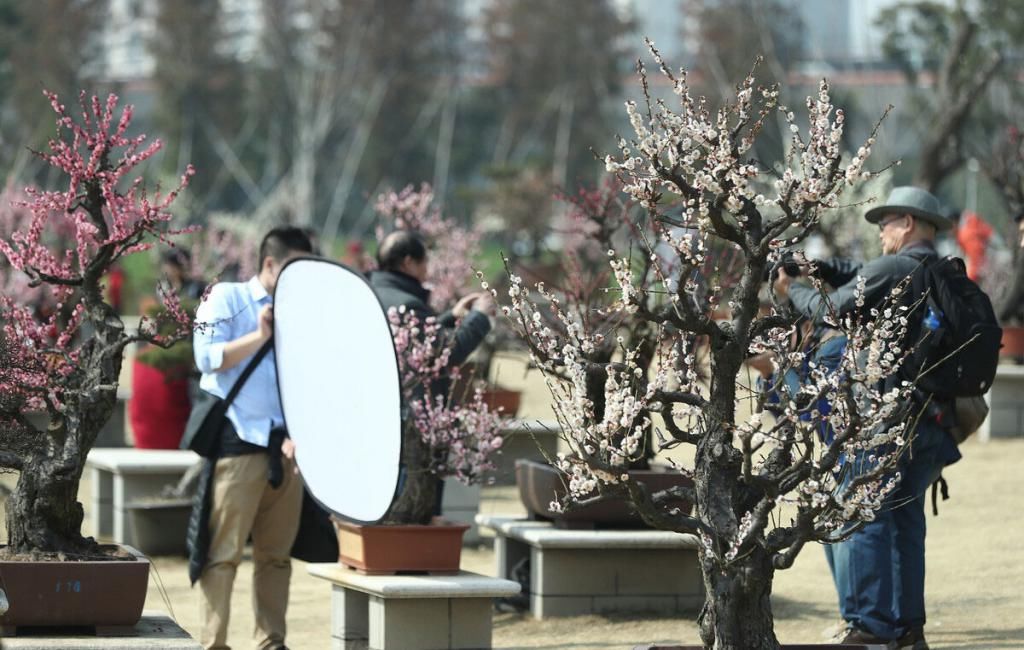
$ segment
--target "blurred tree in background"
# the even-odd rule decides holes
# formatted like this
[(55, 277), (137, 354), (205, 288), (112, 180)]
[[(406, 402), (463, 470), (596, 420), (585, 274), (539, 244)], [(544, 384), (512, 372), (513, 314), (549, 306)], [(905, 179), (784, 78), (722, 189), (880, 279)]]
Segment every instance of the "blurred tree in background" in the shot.
[[(45, 168), (19, 143), (46, 138), (48, 127), (32, 108), (43, 85), (71, 97), (82, 87), (118, 91), (138, 106), (137, 131), (166, 133), (166, 147), (147, 182), (169, 181), (171, 172), (192, 161), (200, 172), (190, 194), (175, 208), (200, 224), (224, 212), (248, 219), (256, 229), (282, 219), (317, 229), (329, 248), (341, 239), (369, 239), (377, 225), (371, 199), (387, 188), (429, 182), (453, 219), (486, 221), (495, 245), (530, 255), (541, 255), (558, 207), (553, 193), (597, 180), (604, 170), (592, 157), (615, 147), (614, 134), (629, 130), (619, 106), (637, 93), (622, 83), (646, 33), (677, 50), (690, 69), (693, 90), (714, 102), (733, 95), (733, 83), (747, 74), (759, 56), (758, 77), (794, 91), (779, 101), (798, 114), (803, 96), (823, 75), (835, 80), (833, 92), (847, 108), (848, 136), (859, 141), (888, 102), (897, 106), (880, 139), (877, 160), (904, 159), (892, 182), (918, 181), (948, 197), (964, 191), (963, 163), (974, 156), (987, 178), (982, 202), (989, 211), (997, 195), (1012, 212), (1022, 193), (1003, 163), (1007, 129), (1021, 130), (1020, 43), (1024, 34), (1024, 3), (911, 0), (889, 2), (873, 24), (858, 3), (822, 3), (811, 0), (301, 0), (0, 0), (0, 144), (0, 169), (15, 185), (37, 180)], [(770, 119), (751, 156), (761, 160), (777, 160), (790, 139), (782, 113)], [(836, 55), (831, 29), (851, 40), (853, 18), (877, 40), (870, 49)], [(668, 87), (652, 87), (652, 95), (669, 94)]]

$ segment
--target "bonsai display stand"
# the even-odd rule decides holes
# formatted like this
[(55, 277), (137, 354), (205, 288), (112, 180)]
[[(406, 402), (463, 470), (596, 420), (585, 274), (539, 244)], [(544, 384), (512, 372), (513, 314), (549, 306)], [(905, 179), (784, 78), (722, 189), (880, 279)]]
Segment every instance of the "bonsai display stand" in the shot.
[(8, 650), (86, 650), (90, 649), (115, 650), (201, 650), (202, 646), (163, 612), (147, 611), (135, 626), (111, 628), (99, 627), (91, 633), (83, 632), (83, 628), (18, 628), (26, 636), (8, 637), (3, 638), (3, 649)]
[(987, 441), (993, 438), (1004, 438), (1024, 436), (1024, 402), (1021, 398), (1024, 393), (1024, 365), (1004, 364), (997, 366), (996, 375), (992, 385), (985, 397), (990, 409), (989, 415), (978, 431), (978, 436), (981, 441)]
[(480, 515), (476, 519), (480, 527), (494, 531), (496, 572), (499, 576), (520, 581), (531, 613), (536, 619), (610, 612), (651, 612), (668, 615), (699, 610), (704, 601), (704, 587), (698, 561), (699, 542), (695, 536), (655, 530), (568, 530), (555, 528), (550, 522), (530, 521), (511, 517)]
[(332, 582), (332, 610), (331, 633), (333, 650), (437, 650), (491, 648), (492, 628), (492, 599), (519, 594), (520, 586), (514, 582), (463, 571), (453, 576), (372, 576), (362, 575), (335, 563), (308, 564), (309, 574)]
[[(152, 531), (135, 530), (139, 518), (129, 518), (129, 511), (141, 500), (159, 496), (165, 486), (176, 484), (187, 470), (201, 460), (198, 455), (188, 450), (156, 450), (93, 448), (87, 457), (86, 467), (91, 470), (92, 489), (91, 512), (93, 535), (138, 548), (145, 553), (156, 550), (139, 543), (153, 538)], [(179, 537), (184, 548), (184, 526), (179, 531), (161, 527), (156, 531), (159, 538)], [(187, 524), (187, 518), (178, 519)]]

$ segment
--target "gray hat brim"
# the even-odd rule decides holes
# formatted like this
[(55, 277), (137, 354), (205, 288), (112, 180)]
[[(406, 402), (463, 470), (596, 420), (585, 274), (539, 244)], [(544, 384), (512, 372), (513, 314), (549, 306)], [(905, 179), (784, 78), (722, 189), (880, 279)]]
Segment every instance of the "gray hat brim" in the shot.
[(876, 224), (882, 219), (884, 215), (893, 213), (900, 214), (910, 214), (932, 225), (939, 231), (943, 231), (951, 229), (953, 225), (952, 221), (940, 215), (923, 210), (916, 207), (899, 205), (883, 205), (868, 210), (865, 214), (865, 218), (869, 223)]

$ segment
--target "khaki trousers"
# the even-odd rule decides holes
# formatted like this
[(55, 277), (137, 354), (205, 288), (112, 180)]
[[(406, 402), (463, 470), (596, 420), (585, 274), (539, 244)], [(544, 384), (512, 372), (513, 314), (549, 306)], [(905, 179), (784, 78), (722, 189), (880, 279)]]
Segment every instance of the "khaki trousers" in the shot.
[(283, 483), (275, 490), (267, 482), (268, 454), (257, 453), (217, 459), (212, 488), (212, 505), (209, 523), (211, 537), (207, 563), (199, 581), (201, 592), (201, 644), (208, 649), (226, 649), (232, 587), (247, 539), (251, 532), (253, 547), (253, 606), (255, 617), (254, 641), (259, 650), (277, 649), (284, 646), (291, 566), (290, 553), (298, 528), (303, 494), (302, 479), (294, 473), (294, 462), (284, 459)]

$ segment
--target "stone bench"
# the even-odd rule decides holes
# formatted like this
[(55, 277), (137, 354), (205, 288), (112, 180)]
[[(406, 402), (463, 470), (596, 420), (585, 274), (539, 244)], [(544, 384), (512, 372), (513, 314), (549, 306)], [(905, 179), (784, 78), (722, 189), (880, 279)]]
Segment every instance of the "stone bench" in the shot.
[(993, 438), (1019, 437), (1024, 435), (1024, 375), (1024, 365), (1000, 364), (997, 368), (995, 379), (985, 398), (991, 410), (988, 416), (978, 432), (978, 436), (981, 441), (987, 441)]
[(532, 615), (536, 618), (618, 612), (651, 612), (666, 615), (697, 611), (704, 603), (704, 588), (698, 560), (699, 542), (695, 536), (655, 530), (559, 530), (549, 522), (532, 521), (511, 517), (479, 515), (476, 522), (483, 528), (494, 531), (496, 572), (501, 577), (516, 580), (522, 585)]
[(552, 458), (556, 456), (559, 446), (561, 427), (556, 421), (513, 420), (502, 430), (503, 442), (500, 454), (493, 456), (495, 467), (488, 475), (493, 478), (496, 485), (516, 485), (515, 460), (522, 458), (543, 459), (545, 453)]
[(309, 574), (332, 582), (332, 610), (331, 633), (333, 650), (435, 650), (491, 648), (492, 628), (492, 599), (519, 594), (520, 586), (514, 582), (463, 571), (451, 576), (404, 575), (394, 576), (369, 576), (360, 574), (336, 563), (308, 564)]
[(124, 636), (99, 636), (93, 635), (83, 636), (80, 630), (76, 632), (62, 633), (59, 627), (49, 630), (40, 630), (29, 636), (3, 638), (3, 646), (4, 650), (86, 650), (90, 649), (103, 650), (202, 650), (202, 646), (169, 617), (164, 612), (144, 611), (141, 620)]
[[(139, 504), (157, 499), (166, 485), (175, 485), (187, 470), (200, 461), (200, 457), (190, 450), (164, 450), (93, 448), (86, 459), (86, 468), (91, 470), (92, 491), (91, 514), (94, 535), (139, 548), (144, 552), (153, 552), (142, 543), (144, 531), (136, 531), (128, 511)], [(176, 536), (180, 532), (167, 530), (163, 536)], [(180, 547), (184, 548), (184, 533), (182, 529)]]

